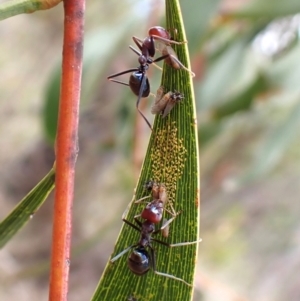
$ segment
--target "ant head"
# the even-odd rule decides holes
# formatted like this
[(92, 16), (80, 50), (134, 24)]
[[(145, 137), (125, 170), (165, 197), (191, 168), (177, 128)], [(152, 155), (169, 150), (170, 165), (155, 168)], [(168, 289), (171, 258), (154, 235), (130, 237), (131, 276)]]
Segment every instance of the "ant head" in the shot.
[(150, 259), (150, 255), (144, 247), (136, 247), (129, 256), (128, 259), (128, 266), (131, 271), (135, 274), (141, 276), (148, 272), (150, 268), (151, 263)]
[(155, 181), (151, 180), (147, 181), (144, 185), (144, 188), (149, 191), (151, 191), (153, 187), (153, 186), (155, 183)]

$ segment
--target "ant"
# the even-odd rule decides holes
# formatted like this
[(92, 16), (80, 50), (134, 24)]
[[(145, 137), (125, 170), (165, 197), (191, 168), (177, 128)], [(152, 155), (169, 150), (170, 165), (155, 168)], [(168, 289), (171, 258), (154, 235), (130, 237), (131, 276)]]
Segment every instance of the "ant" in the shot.
[[(140, 232), (140, 240), (135, 244), (130, 246), (111, 259), (110, 262), (113, 263), (126, 253), (132, 250), (131, 254), (129, 255), (127, 263), (130, 270), (136, 275), (141, 276), (147, 273), (152, 268), (155, 274), (179, 281), (189, 286), (193, 286), (181, 278), (169, 274), (160, 272), (156, 270), (156, 260), (155, 251), (152, 245), (152, 240), (168, 247), (174, 247), (190, 245), (200, 242), (202, 240), (172, 244), (170, 244), (152, 237), (152, 235), (164, 230), (175, 218), (175, 217), (182, 212), (172, 213), (173, 217), (162, 225), (159, 229), (155, 230), (155, 225), (161, 221), (164, 207), (168, 199), (166, 189), (164, 184), (160, 184), (150, 180), (146, 185), (147, 190), (152, 190), (152, 195), (153, 199), (152, 202), (148, 203), (140, 215), (134, 217), (134, 219), (137, 225), (125, 219), (123, 214), (122, 220), (131, 227)], [(139, 216), (146, 219), (142, 222), (138, 220)], [(134, 202), (138, 203), (147, 197)], [(147, 249), (151, 249), (149, 253)]]
[[(157, 183), (151, 180), (146, 182), (144, 186), (148, 191), (152, 191), (152, 197), (153, 199), (150, 203), (149, 201), (141, 214), (135, 216), (134, 218), (140, 217), (153, 223), (158, 224), (162, 219), (163, 214), (163, 210), (166, 210), (172, 217), (171, 219), (162, 221), (164, 222), (160, 230), (165, 230), (168, 226), (175, 218), (175, 217), (181, 213), (181, 211), (176, 213), (172, 205), (171, 204), (171, 208), (172, 212), (166, 209), (165, 206), (168, 201), (168, 197), (165, 185), (162, 183)], [(147, 196), (135, 201), (136, 204), (141, 203), (141, 201), (150, 197), (151, 196)], [(163, 234), (166, 238), (168, 235)], [(167, 233), (167, 229), (166, 231), (161, 233)]]
[(164, 119), (170, 112), (174, 106), (184, 98), (183, 94), (179, 92), (176, 91), (172, 92), (170, 91), (165, 94), (164, 93), (164, 87), (162, 86), (161, 85), (157, 91), (155, 102), (151, 109), (151, 113), (154, 114), (161, 114)]
[[(191, 71), (186, 68), (178, 59), (176, 54), (169, 44), (181, 44), (186, 43), (186, 41), (180, 42), (174, 41), (167, 30), (159, 26), (149, 28), (148, 35), (143, 41), (135, 36), (132, 37), (140, 51), (131, 46), (128, 47), (139, 56), (138, 61), (140, 65), (139, 67), (130, 69), (108, 76), (107, 79), (114, 82), (128, 86), (137, 97), (136, 108), (152, 131), (152, 127), (150, 123), (144, 115), (139, 109), (139, 105), (141, 98), (148, 97), (150, 93), (150, 84), (147, 75), (147, 71), (150, 65), (159, 61), (164, 60), (175, 69), (183, 68), (194, 75)], [(165, 45), (163, 49), (162, 48), (163, 55), (155, 59), (153, 59), (156, 50), (154, 40), (159, 41)], [(124, 82), (114, 79), (114, 78), (127, 73), (131, 73), (128, 84)]]

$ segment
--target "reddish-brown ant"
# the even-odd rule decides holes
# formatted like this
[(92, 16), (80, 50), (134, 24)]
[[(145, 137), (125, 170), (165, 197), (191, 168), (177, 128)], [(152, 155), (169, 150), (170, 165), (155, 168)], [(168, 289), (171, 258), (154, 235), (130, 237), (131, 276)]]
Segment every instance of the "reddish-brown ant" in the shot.
[[(171, 39), (169, 32), (165, 29), (159, 26), (155, 26), (150, 28), (148, 34), (150, 35), (143, 40), (133, 36), (133, 40), (138, 47), (141, 52), (140, 52), (130, 45), (129, 48), (139, 56), (138, 61), (140, 66), (136, 68), (132, 68), (109, 76), (107, 78), (112, 81), (118, 83), (129, 86), (132, 91), (138, 98), (136, 104), (137, 109), (152, 131), (151, 125), (147, 119), (139, 109), (139, 105), (141, 98), (148, 97), (150, 93), (150, 84), (146, 74), (150, 64), (160, 61), (165, 59), (168, 64), (177, 69), (183, 68), (189, 71), (178, 59), (174, 51), (169, 44), (181, 44), (186, 42), (178, 42)], [(161, 50), (165, 53), (163, 55), (153, 60), (155, 53), (155, 40), (157, 40), (164, 44), (164, 48)], [(115, 80), (114, 78), (127, 73), (132, 73), (129, 79), (129, 83), (121, 82), (123, 81)]]
[[(130, 246), (114, 257), (109, 261), (112, 263), (131, 250), (132, 251), (128, 258), (128, 268), (135, 274), (141, 276), (148, 272), (152, 268), (155, 274), (159, 275), (182, 282), (189, 286), (193, 286), (182, 279), (166, 273), (158, 272), (156, 269), (156, 259), (155, 252), (152, 246), (152, 240), (168, 247), (173, 247), (184, 246), (198, 243), (202, 240), (174, 244), (170, 244), (152, 237), (152, 234), (156, 234), (165, 229), (174, 219), (180, 212), (175, 214), (172, 219), (163, 224), (164, 225), (157, 230), (155, 230), (155, 224), (161, 222), (164, 206), (168, 199), (166, 190), (164, 185), (151, 181), (147, 183), (147, 188), (152, 190), (153, 201), (147, 204), (147, 205), (140, 216), (146, 220), (142, 222), (138, 220), (138, 216), (135, 216), (134, 219), (137, 225), (125, 219), (123, 214), (122, 220), (131, 227), (140, 232), (140, 240), (135, 244)], [(149, 247), (150, 252), (146, 251)], [(141, 199), (136, 202), (139, 202), (143, 199)]]
[[(146, 182), (145, 187), (148, 191), (152, 191), (152, 196), (153, 200), (147, 203), (146, 207), (145, 207), (140, 215), (135, 216), (135, 218), (140, 217), (146, 220), (148, 220), (157, 225), (162, 219), (164, 209), (173, 217), (170, 219), (165, 221), (160, 229), (161, 230), (165, 229), (175, 218), (175, 217), (181, 213), (181, 211), (176, 213), (172, 205), (170, 205), (171, 211), (167, 210), (165, 207), (168, 201), (168, 197), (166, 188), (163, 183), (157, 183), (153, 180)], [(150, 196), (146, 196), (134, 202), (137, 204), (146, 199)]]
[(179, 92), (176, 91), (172, 92), (170, 91), (165, 94), (164, 89), (161, 85), (157, 91), (155, 102), (152, 107), (151, 109), (151, 113), (154, 114), (161, 114), (164, 119), (170, 112), (174, 106), (184, 98), (183, 94)]

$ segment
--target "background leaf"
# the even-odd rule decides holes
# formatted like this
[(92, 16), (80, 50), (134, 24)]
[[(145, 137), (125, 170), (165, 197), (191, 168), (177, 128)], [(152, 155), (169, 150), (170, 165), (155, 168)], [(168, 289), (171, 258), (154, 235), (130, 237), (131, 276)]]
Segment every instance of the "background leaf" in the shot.
[(16, 207), (0, 224), (0, 247), (2, 247), (12, 238), (14, 234), (24, 226), (34, 215), (39, 208), (44, 202), (54, 187), (54, 183), (55, 175), (54, 169), (50, 169), (52, 170), (30, 191)]

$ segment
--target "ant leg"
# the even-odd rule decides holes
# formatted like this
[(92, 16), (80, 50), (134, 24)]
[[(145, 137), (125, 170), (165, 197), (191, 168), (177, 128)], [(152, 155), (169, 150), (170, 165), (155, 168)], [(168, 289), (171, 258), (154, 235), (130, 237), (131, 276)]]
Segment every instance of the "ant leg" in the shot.
[(168, 205), (171, 207), (171, 211), (165, 208), (163, 209), (166, 211), (173, 217), (175, 217), (179, 215), (181, 212), (182, 214), (182, 210), (181, 210), (177, 212), (175, 210), (171, 204)]
[[(167, 247), (170, 247), (170, 244), (166, 242), (162, 241), (158, 239), (152, 238), (151, 236), (151, 241), (154, 241), (163, 245)], [(153, 234), (159, 233), (158, 232), (162, 229), (158, 229), (160, 230), (153, 232)]]
[(142, 43), (143, 43), (142, 39), (141, 39), (137, 37), (133, 36), (132, 38), (135, 43), (140, 50), (142, 51)]
[(145, 121), (149, 127), (152, 132), (153, 129), (150, 123), (144, 115), (137, 106), (137, 109), (140, 114)]
[(108, 79), (113, 82), (114, 82), (127, 86), (129, 86), (129, 84), (124, 82), (112, 79)]
[(115, 77), (125, 74), (132, 72), (138, 71), (138, 69), (137, 68), (134, 68), (126, 70), (125, 71), (114, 74), (111, 75), (107, 77), (107, 79), (113, 82), (114, 82), (127, 86), (129, 86), (129, 84), (118, 80), (112, 79)]
[(138, 204), (142, 201), (146, 199), (152, 197), (150, 196), (146, 196), (140, 199), (135, 201), (135, 202), (133, 203)]
[(142, 54), (132, 46), (130, 44), (129, 48), (139, 56), (143, 55)]
[(180, 45), (185, 44), (188, 42), (186, 41), (180, 41), (182, 42), (177, 41), (164, 38), (156, 35), (152, 35), (152, 37), (156, 40), (167, 43), (168, 44), (173, 44)]
[(163, 220), (161, 231), (161, 232), (163, 236), (164, 237), (168, 237), (169, 235), (169, 225), (166, 225), (168, 221), (165, 217)]
[[(180, 45), (185, 44), (188, 42), (186, 41), (177, 41), (170, 39), (164, 38), (156, 35), (152, 35), (150, 36), (156, 40), (161, 41), (163, 43)], [(141, 45), (143, 42), (143, 40), (139, 38), (134, 36), (135, 37), (132, 37), (137, 46), (142, 50), (142, 46)]]
[[(166, 219), (164, 219), (164, 221), (162, 225), (159, 229), (154, 231), (153, 234), (159, 233), (159, 232), (164, 230), (164, 229), (168, 228), (168, 227), (174, 220), (182, 211), (181, 211), (177, 213), (175, 213), (175, 214), (172, 218), (168, 220)], [(167, 234), (165, 237), (168, 236)], [(168, 243), (167, 245), (169, 245)]]
[(193, 286), (187, 282), (186, 281), (182, 279), (177, 277), (170, 274), (160, 272), (156, 270), (156, 259), (154, 250), (150, 244), (149, 246), (151, 253), (151, 257), (152, 267), (155, 274), (165, 277), (182, 282), (187, 285), (189, 286)]
[[(161, 244), (166, 246), (170, 248), (175, 247), (185, 246), (190, 245), (197, 244), (201, 242), (202, 240), (201, 238), (198, 240), (197, 241), (185, 242), (173, 244), (170, 244), (160, 240), (153, 238), (151, 238), (151, 241), (154, 241)], [(157, 231), (153, 232), (153, 233), (157, 233), (155, 232)], [(161, 230), (160, 228), (159, 230)]]
[[(136, 230), (140, 232), (141, 230), (141, 229), (129, 221), (124, 218), (122, 218), (123, 223), (124, 222)], [(134, 220), (141, 226), (142, 223), (140, 222), (136, 219)]]
[(163, 60), (171, 56), (169, 55), (171, 54), (167, 54), (163, 55), (161, 57), (157, 58), (154, 60), (153, 60), (152, 64), (159, 61)]
[(199, 240), (190, 242), (185, 242), (173, 244), (169, 244), (169, 247), (176, 247), (189, 245), (196, 244), (200, 243), (202, 241), (201, 237)]
[(140, 110), (139, 108), (139, 104), (142, 97), (142, 93), (143, 93), (145, 85), (146, 85), (146, 80), (147, 78), (145, 74), (143, 72), (140, 88), (138, 98), (136, 103), (136, 107), (138, 111), (145, 121), (151, 130), (152, 132), (152, 127), (150, 123), (144, 115)]
[(175, 69), (183, 69), (190, 73), (193, 78), (195, 75), (195, 74), (181, 63), (177, 56), (177, 55), (174, 50), (171, 46), (165, 46), (162, 50), (162, 54), (166, 55), (169, 58), (165, 60), (166, 63), (171, 66)]
[(181, 63), (178, 58), (171, 54), (169, 54), (169, 56), (171, 59), (172, 60), (173, 60), (183, 69), (190, 73), (192, 77), (195, 77), (195, 73), (190, 70)]
[(160, 61), (168, 57), (170, 55), (164, 55), (152, 61), (151, 64), (155, 67), (161, 71), (163, 71), (163, 68), (162, 68), (155, 63), (156, 62)]
[(156, 64), (157, 63), (152, 62), (152, 65), (161, 71), (163, 71), (163, 68), (162, 68)]
[(193, 78), (195, 76), (195, 74), (181, 63), (177, 56), (177, 55), (172, 47), (170, 46), (165, 45), (161, 50), (161, 52), (166, 58), (165, 62), (169, 65), (175, 69), (183, 69), (190, 73)]
[[(142, 201), (146, 199), (152, 197), (150, 196), (146, 196), (140, 199), (135, 201), (134, 203), (137, 204), (141, 203)], [(141, 216), (141, 214), (137, 214), (139, 215), (134, 216), (134, 219), (136, 219), (136, 218)], [(145, 202), (148, 203), (150, 202)]]
[(160, 272), (156, 270), (154, 270), (154, 273), (161, 276), (169, 278), (174, 280), (179, 281), (191, 287), (193, 287), (193, 285), (187, 282), (183, 279), (170, 274)]
[(129, 251), (133, 248), (137, 246), (135, 245), (133, 245), (129, 247), (124, 250), (111, 259), (110, 260), (111, 263), (113, 263)]
[(135, 214), (134, 219), (136, 219), (142, 215), (140, 214), (136, 215)]
[[(135, 216), (134, 219), (137, 224), (141, 227), (142, 227), (142, 222), (140, 222), (137, 218), (137, 216)], [(138, 230), (141, 231), (141, 229)]]
[(143, 46), (140, 45), (144, 42), (143, 41), (142, 39), (135, 36), (132, 37), (132, 38), (136, 44), (139, 48)]
[(108, 80), (112, 80), (110, 79), (124, 74), (125, 74), (137, 71), (139, 71), (139, 69), (137, 68), (134, 68), (130, 69), (117, 73), (111, 75), (107, 77)]

